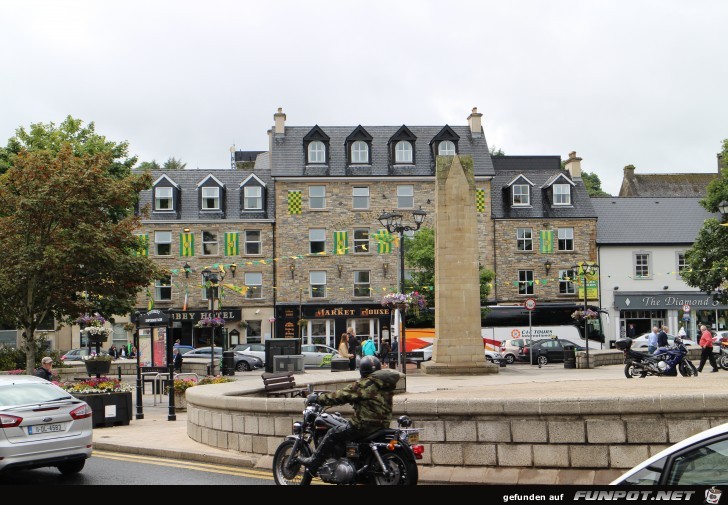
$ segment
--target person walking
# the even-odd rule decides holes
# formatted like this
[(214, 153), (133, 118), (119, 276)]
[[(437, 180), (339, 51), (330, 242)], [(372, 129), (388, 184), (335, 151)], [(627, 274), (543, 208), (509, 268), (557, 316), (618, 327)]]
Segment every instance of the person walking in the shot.
[(652, 330), (648, 337), (648, 354), (653, 354), (658, 347), (658, 329), (655, 325)]
[(49, 381), (52, 381), (53, 373), (52, 369), (53, 361), (51, 357), (46, 356), (42, 358), (41, 362), (41, 366), (35, 370), (35, 376), (43, 378)]
[(393, 369), (397, 367), (398, 359), (398, 337), (395, 335), (392, 342), (389, 356), (390, 356), (389, 368)]
[(173, 353), (173, 361), (174, 371), (177, 372), (181, 372), (182, 370), (182, 365), (183, 359), (179, 349), (174, 349)]
[(663, 327), (658, 330), (658, 338), (657, 342), (658, 348), (663, 347), (667, 347), (669, 344), (668, 335), (667, 337), (668, 327), (666, 326), (661, 326)]
[(351, 354), (349, 366), (349, 370), (356, 370), (357, 366), (356, 361), (357, 356), (360, 352), (360, 340), (356, 335), (353, 327), (347, 328), (348, 340), (348, 345), (349, 353)]
[(626, 336), (629, 338), (635, 338), (636, 336), (636, 329), (634, 323), (630, 323), (628, 326), (627, 332)]
[(706, 361), (709, 361), (713, 369), (710, 373), (718, 372), (719, 370), (713, 352), (713, 338), (712, 334), (705, 325), (700, 326), (701, 334), (699, 344), (702, 349), (701, 353), (700, 362), (698, 368), (698, 372), (702, 372)]
[(349, 363), (350, 370), (354, 370), (351, 367), (351, 359), (356, 357), (349, 351), (349, 334), (345, 332), (341, 334), (338, 350), (339, 355), (343, 358), (346, 358), (350, 360), (350, 365)]
[(390, 347), (389, 340), (384, 339), (382, 343), (380, 353), (380, 361), (383, 367), (389, 367), (388, 365), (390, 357), (389, 358), (390, 351)]
[(372, 339), (370, 339), (365, 335), (362, 347), (362, 356), (376, 356), (376, 347)]

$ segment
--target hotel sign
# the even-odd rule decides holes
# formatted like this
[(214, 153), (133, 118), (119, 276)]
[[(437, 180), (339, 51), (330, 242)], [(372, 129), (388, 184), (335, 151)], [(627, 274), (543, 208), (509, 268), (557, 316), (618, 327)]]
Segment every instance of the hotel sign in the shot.
[(177, 322), (184, 322), (186, 321), (195, 323), (204, 318), (208, 318), (219, 317), (227, 321), (241, 321), (242, 313), (241, 309), (223, 309), (225, 310), (208, 311), (210, 310), (202, 311), (173, 311), (170, 315), (172, 321)]

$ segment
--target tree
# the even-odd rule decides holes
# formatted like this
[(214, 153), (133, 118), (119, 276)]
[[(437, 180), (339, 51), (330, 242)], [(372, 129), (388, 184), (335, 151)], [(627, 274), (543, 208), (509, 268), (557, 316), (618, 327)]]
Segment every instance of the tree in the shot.
[[(44, 318), (51, 317), (68, 324), (81, 314), (96, 310), (109, 317), (130, 312), (139, 291), (163, 273), (148, 257), (135, 254), (142, 244), (134, 233), (140, 223), (140, 217), (134, 215), (133, 208), (140, 190), (151, 187), (151, 176), (124, 174), (131, 159), (120, 161), (125, 155), (125, 144), (97, 143), (101, 137), (89, 133), (55, 144), (59, 131), (49, 124), (44, 138), (39, 125), (33, 125), (33, 135), (22, 142), (28, 146), (15, 151), (16, 140), (12, 139), (7, 149), (9, 167), (0, 177), (0, 250), (4, 251), (0, 267), (0, 318), (24, 330), (20, 345), (26, 353), (28, 374), (32, 372), (35, 361), (35, 330)], [(79, 125), (69, 117), (69, 124)], [(89, 146), (80, 145), (85, 141), (91, 142)]]
[(505, 152), (500, 148), (494, 146), (490, 149), (490, 153), (491, 157), (501, 157), (505, 156)]
[(582, 180), (585, 186), (590, 197), (612, 196), (602, 190), (601, 185), (601, 181), (599, 177), (596, 173), (591, 173), (584, 171), (582, 173)]
[[(685, 269), (680, 272), (681, 276), (687, 285), (698, 288), (708, 293), (715, 291), (714, 298), (720, 300), (723, 304), (728, 303), (728, 292), (724, 288), (728, 279), (728, 227), (720, 223), (717, 219), (711, 218), (705, 220), (701, 229), (694, 243), (685, 253), (686, 261)], [(708, 185), (706, 197), (701, 200), (700, 204), (709, 212), (719, 212), (719, 206), (721, 202), (728, 201), (728, 169), (722, 168), (719, 176)], [(719, 155), (723, 160), (728, 159), (728, 138), (722, 141), (722, 151)]]
[[(433, 228), (423, 227), (411, 238), (405, 237), (405, 264), (412, 269), (412, 281), (404, 283), (406, 291), (418, 290), (427, 298), (429, 307), (434, 307), (435, 291), (435, 233)], [(495, 273), (481, 266), (479, 272), (481, 306), (485, 303), (490, 293), (490, 287)], [(418, 316), (411, 316), (413, 325), (421, 325), (427, 322), (434, 325), (434, 311), (422, 311)]]
[(159, 164), (154, 160), (150, 161), (152, 162), (141, 162), (138, 167), (137, 167), (139, 171), (144, 171), (161, 170), (161, 168)]
[(173, 157), (171, 157), (164, 163), (163, 168), (165, 170), (184, 170), (186, 167), (186, 163), (182, 163), (182, 161), (178, 160)]

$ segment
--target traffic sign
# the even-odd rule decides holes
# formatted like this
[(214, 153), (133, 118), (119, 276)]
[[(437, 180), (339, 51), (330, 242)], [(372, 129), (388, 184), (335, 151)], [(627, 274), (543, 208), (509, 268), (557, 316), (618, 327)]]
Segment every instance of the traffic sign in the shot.
[(686, 304), (684, 305), (683, 306), (683, 312), (687, 313), (691, 311), (690, 305)]
[(531, 311), (535, 309), (536, 305), (536, 300), (532, 298), (528, 298), (525, 302), (524, 305), (527, 310)]

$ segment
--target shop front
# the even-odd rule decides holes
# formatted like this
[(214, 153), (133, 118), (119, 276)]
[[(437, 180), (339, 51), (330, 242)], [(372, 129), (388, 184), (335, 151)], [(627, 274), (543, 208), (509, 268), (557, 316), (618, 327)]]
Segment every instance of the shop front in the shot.
[(615, 311), (618, 315), (618, 325), (621, 335), (626, 335), (626, 330), (631, 323), (635, 326), (637, 336), (651, 331), (652, 327), (667, 325), (669, 329), (668, 333), (677, 335), (681, 327), (684, 327), (688, 338), (696, 341), (700, 325), (705, 324), (708, 328), (716, 331), (725, 330), (728, 317), (728, 305), (723, 305), (711, 295), (700, 292), (625, 292), (614, 295), (614, 303)]
[(293, 305), (279, 304), (276, 309), (275, 334), (280, 338), (300, 338), (303, 344), (320, 344), (338, 348), (341, 334), (346, 332), (347, 328), (352, 327), (360, 339), (365, 336), (373, 340), (378, 350), (382, 341), (390, 339), (391, 314), (389, 309), (378, 304), (347, 304)]

